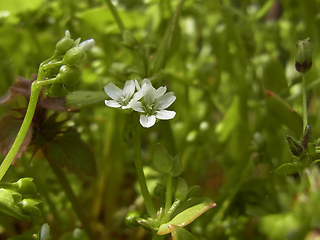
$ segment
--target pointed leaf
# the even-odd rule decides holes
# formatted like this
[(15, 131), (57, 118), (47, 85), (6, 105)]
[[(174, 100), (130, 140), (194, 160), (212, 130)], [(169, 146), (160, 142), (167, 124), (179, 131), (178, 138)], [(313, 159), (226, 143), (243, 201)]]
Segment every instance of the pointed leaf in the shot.
[(180, 154), (176, 155), (172, 160), (173, 160), (172, 170), (171, 168), (170, 174), (171, 176), (176, 177), (182, 174), (184, 169), (183, 168), (183, 167)]
[(288, 127), (297, 137), (300, 137), (302, 132), (302, 127), (303, 123), (302, 119), (293, 108), (282, 99), (274, 93), (272, 91), (266, 90), (265, 89), (266, 96), (266, 100), (267, 108), (268, 112), (279, 120), (279, 123), (281, 123)]
[(171, 231), (172, 236), (172, 240), (197, 240), (197, 238), (192, 234), (188, 231), (181, 227), (173, 225), (170, 225), (169, 227)]
[(58, 136), (54, 139), (44, 148), (44, 152), (45, 156), (51, 160), (57, 162), (61, 166), (65, 166), (69, 169), (80, 175), (92, 176), (96, 176), (96, 165), (93, 153), (87, 144), (81, 140), (79, 135), (74, 129), (70, 129), (62, 135)]
[(167, 223), (161, 225), (157, 233), (159, 235), (164, 235), (169, 233), (173, 231), (170, 229), (170, 225), (173, 225), (182, 227), (187, 225), (192, 222), (201, 215), (208, 210), (216, 206), (216, 204), (212, 202), (204, 202), (191, 207), (183, 211), (177, 215), (170, 221)]
[(102, 91), (75, 91), (66, 96), (66, 104), (69, 108), (71, 110), (75, 110), (100, 102), (102, 103), (107, 97), (106, 93)]
[(287, 163), (280, 165), (274, 172), (275, 174), (280, 175), (287, 175), (299, 172), (300, 170), (300, 168), (298, 164), (294, 163)]

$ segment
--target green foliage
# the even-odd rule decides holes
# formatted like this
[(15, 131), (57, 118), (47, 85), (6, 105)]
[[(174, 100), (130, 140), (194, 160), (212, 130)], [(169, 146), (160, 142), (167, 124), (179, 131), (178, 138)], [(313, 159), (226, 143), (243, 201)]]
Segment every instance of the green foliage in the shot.
[[(68, 0), (33, 1), (12, 0), (0, 2), (0, 162), (7, 154), (20, 128), (30, 96), (31, 81), (17, 76), (33, 79), (32, 74), (37, 74), (39, 65), (43, 60), (43, 80), (58, 79), (42, 92), (29, 129), (13, 164), (0, 183), (0, 239), (152, 239), (187, 239), (247, 239), (317, 239), (319, 227), (319, 177), (320, 141), (319, 94), (320, 38), (319, 23), (320, 1), (231, 0), (227, 1), (171, 0), (152, 1)], [(108, 97), (102, 89), (111, 82), (121, 87), (129, 79), (141, 80), (149, 77), (154, 87), (165, 86), (177, 97), (171, 107), (177, 114), (171, 121), (160, 121), (149, 129), (141, 129), (141, 159), (156, 216), (150, 218), (144, 206), (140, 191), (136, 187), (137, 180), (132, 152), (135, 144), (136, 118), (129, 112), (108, 108), (103, 104)], [(307, 92), (308, 128), (303, 132), (305, 118), (302, 103), (303, 84)], [(95, 39), (96, 46), (85, 53), (79, 46), (80, 39)], [(193, 221), (210, 206), (199, 195), (215, 200), (217, 206)], [(79, 65), (86, 58), (80, 76)], [(139, 231), (137, 226), (146, 228), (152, 231)], [(297, 62), (303, 78), (295, 69)], [(158, 230), (167, 236), (157, 235)], [(129, 219), (124, 216), (133, 212)]]

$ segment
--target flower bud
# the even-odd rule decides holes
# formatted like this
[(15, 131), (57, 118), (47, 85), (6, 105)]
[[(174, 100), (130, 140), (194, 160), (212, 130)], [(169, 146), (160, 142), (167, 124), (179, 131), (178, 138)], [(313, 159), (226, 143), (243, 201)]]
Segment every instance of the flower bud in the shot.
[(20, 202), (17, 204), (20, 208), (21, 207), (22, 212), (29, 215), (39, 217), (37, 216), (41, 216), (41, 212), (37, 206), (40, 202), (37, 200), (29, 198), (25, 198), (27, 199), (24, 199)]
[(86, 58), (86, 54), (82, 47), (76, 46), (67, 51), (63, 59), (63, 62), (68, 65), (71, 66), (77, 66), (81, 64), (85, 59)]
[(306, 72), (311, 68), (312, 64), (312, 57), (310, 45), (309, 40), (309, 38), (308, 38), (304, 40), (298, 40), (296, 43), (296, 48), (297, 50), (296, 55), (295, 66), (297, 71), (301, 73), (305, 73)]
[(287, 140), (289, 147), (293, 155), (297, 156), (297, 157), (301, 156), (302, 152), (303, 154), (303, 149), (301, 145), (296, 142), (292, 137), (288, 136), (287, 136), (286, 140)]
[(140, 218), (140, 214), (136, 211), (132, 211), (128, 213), (125, 219), (126, 224), (130, 227), (134, 227), (139, 226), (138, 221)]
[(59, 76), (61, 79), (63, 84), (68, 85), (73, 85), (79, 81), (81, 75), (81, 71), (79, 67), (76, 67), (67, 65), (63, 65), (59, 70)]
[(301, 142), (302, 147), (305, 149), (308, 147), (309, 139), (310, 139), (311, 129), (310, 125), (306, 125), (304, 132), (304, 134), (303, 138)]
[(31, 178), (20, 178), (16, 183), (18, 187), (17, 191), (22, 194), (32, 194), (36, 193), (37, 189), (36, 190), (36, 186), (33, 182), (33, 179)]
[(67, 30), (66, 29), (65, 35), (56, 45), (56, 54), (58, 55), (62, 55), (66, 53), (69, 49), (73, 47), (74, 41), (74, 40), (70, 38), (70, 32)]

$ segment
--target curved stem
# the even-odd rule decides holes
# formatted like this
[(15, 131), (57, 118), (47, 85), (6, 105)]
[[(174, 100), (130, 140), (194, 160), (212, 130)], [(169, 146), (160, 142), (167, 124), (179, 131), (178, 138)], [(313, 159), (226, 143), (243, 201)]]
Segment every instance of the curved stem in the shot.
[(31, 93), (29, 102), (26, 114), (20, 129), (16, 138), (7, 155), (3, 161), (0, 167), (0, 182), (3, 177), (7, 171), (15, 157), (21, 146), (28, 131), (30, 125), (32, 121), (36, 107), (39, 95), (41, 91), (41, 85), (35, 84), (37, 82), (33, 82), (32, 86), (31, 87)]
[(142, 162), (141, 157), (141, 147), (140, 134), (139, 125), (135, 130), (135, 136), (134, 157), (134, 161), (139, 184), (142, 196), (143, 196), (146, 208), (147, 211), (150, 217), (155, 218), (156, 216), (156, 211), (152, 201), (151, 196), (147, 187), (145, 176), (143, 170)]

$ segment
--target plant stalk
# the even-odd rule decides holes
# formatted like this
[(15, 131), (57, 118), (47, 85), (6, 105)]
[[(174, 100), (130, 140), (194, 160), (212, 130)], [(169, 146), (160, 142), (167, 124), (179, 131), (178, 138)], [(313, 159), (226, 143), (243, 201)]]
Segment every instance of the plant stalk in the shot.
[(30, 98), (26, 114), (16, 138), (13, 143), (8, 153), (2, 163), (0, 167), (0, 182), (7, 171), (19, 150), (29, 129), (31, 123), (35, 112), (40, 92), (41, 92), (41, 88), (42, 86), (33, 82), (31, 86), (31, 91)]
[(125, 29), (125, 27), (121, 19), (117, 10), (113, 4), (112, 4), (111, 0), (106, 0), (106, 4), (107, 4), (116, 22), (120, 31), (122, 32), (120, 33), (123, 33)]
[(141, 145), (140, 134), (139, 125), (135, 130), (135, 135), (134, 158), (134, 162), (138, 179), (139, 184), (142, 196), (143, 196), (147, 212), (151, 218), (155, 218), (156, 216), (156, 211), (154, 206), (152, 200), (151, 196), (147, 187), (146, 180), (143, 170), (142, 162), (141, 157)]
[(305, 128), (308, 124), (308, 112), (307, 95), (307, 87), (305, 75), (304, 73), (302, 76), (302, 100), (303, 116), (303, 132)]

